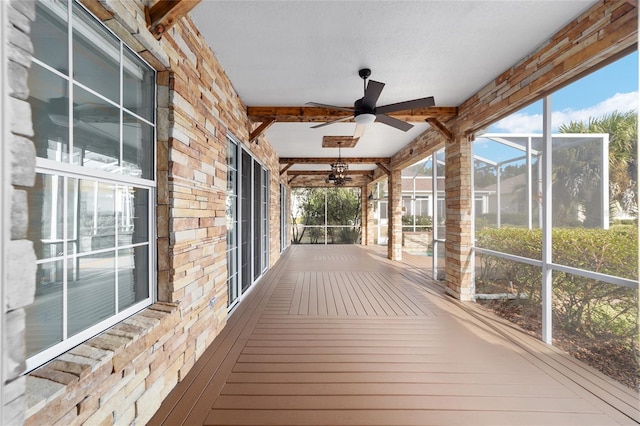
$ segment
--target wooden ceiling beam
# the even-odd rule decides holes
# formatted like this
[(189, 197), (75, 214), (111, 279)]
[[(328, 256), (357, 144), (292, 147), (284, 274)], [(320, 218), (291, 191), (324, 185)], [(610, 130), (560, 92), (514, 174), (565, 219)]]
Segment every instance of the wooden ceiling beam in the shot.
[[(344, 111), (318, 107), (258, 106), (247, 107), (247, 113), (250, 119), (255, 122), (263, 122), (270, 119), (274, 119), (279, 122), (325, 122), (348, 116), (350, 114)], [(457, 116), (458, 111), (457, 107), (430, 107), (424, 108), (393, 112), (386, 115), (405, 121), (412, 122), (419, 122), (424, 121), (429, 118), (437, 118), (445, 122)]]
[(185, 16), (196, 6), (202, 1), (200, 0), (158, 0), (151, 7), (145, 6), (145, 18), (148, 30), (153, 34), (156, 39), (160, 39), (164, 33), (180, 19)]
[[(327, 176), (330, 171), (328, 170), (290, 170), (287, 172), (288, 176)], [(349, 170), (344, 174), (349, 175), (357, 175), (372, 176), (373, 172), (372, 170)]]
[[(287, 164), (291, 163), (296, 164), (330, 164), (338, 161), (338, 157), (300, 157), (296, 158), (290, 157), (281, 157), (279, 160), (280, 164)], [(386, 164), (389, 163), (389, 158), (379, 157), (367, 157), (351, 158), (341, 157), (341, 160), (349, 164), (373, 164), (382, 163)]]

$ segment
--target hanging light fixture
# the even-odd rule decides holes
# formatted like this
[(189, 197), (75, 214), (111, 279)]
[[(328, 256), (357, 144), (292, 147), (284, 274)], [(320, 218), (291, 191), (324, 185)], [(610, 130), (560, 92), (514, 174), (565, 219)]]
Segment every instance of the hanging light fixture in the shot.
[(327, 180), (328, 183), (333, 182), (335, 186), (344, 186), (346, 182), (346, 173), (348, 170), (348, 164), (341, 160), (341, 142), (338, 142), (339, 152), (339, 156), (337, 162), (331, 164), (331, 172), (328, 177)]

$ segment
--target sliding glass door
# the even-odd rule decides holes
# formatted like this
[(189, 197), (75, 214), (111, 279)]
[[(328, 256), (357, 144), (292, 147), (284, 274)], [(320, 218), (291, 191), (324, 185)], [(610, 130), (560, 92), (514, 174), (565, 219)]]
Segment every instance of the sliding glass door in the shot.
[(251, 286), (268, 269), (269, 226), (268, 213), (268, 189), (269, 175), (267, 170), (246, 151), (240, 147), (237, 141), (229, 136), (227, 148), (227, 248), (228, 284), (228, 307), (231, 309)]

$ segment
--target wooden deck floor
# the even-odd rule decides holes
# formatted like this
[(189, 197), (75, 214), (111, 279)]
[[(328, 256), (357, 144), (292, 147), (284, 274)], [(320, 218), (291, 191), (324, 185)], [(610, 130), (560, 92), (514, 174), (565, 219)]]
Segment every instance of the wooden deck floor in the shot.
[(354, 246), (292, 246), (273, 269), (261, 280), (231, 316), (223, 332), (167, 398), (149, 424), (156, 425), (584, 425), (635, 424), (638, 419), (638, 395), (487, 314), (441, 295), (419, 268), (419, 258), (403, 264), (389, 262), (379, 250)]

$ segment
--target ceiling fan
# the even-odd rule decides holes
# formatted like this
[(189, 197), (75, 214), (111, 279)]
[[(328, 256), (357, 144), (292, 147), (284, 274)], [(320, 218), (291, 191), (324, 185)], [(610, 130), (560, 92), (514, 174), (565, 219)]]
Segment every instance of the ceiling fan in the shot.
[(430, 97), (421, 98), (377, 107), (376, 103), (385, 85), (384, 83), (379, 82), (372, 80), (367, 81), (372, 72), (369, 68), (359, 69), (359, 75), (364, 81), (364, 96), (354, 102), (354, 108), (336, 106), (312, 102), (306, 103), (309, 105), (351, 112), (352, 115), (317, 125), (311, 127), (318, 128), (335, 123), (346, 121), (353, 118), (356, 123), (356, 128), (354, 134), (354, 139), (362, 136), (367, 125), (377, 121), (406, 132), (414, 126), (404, 121), (397, 119), (385, 114), (398, 111), (430, 107), (435, 105), (434, 98)]

